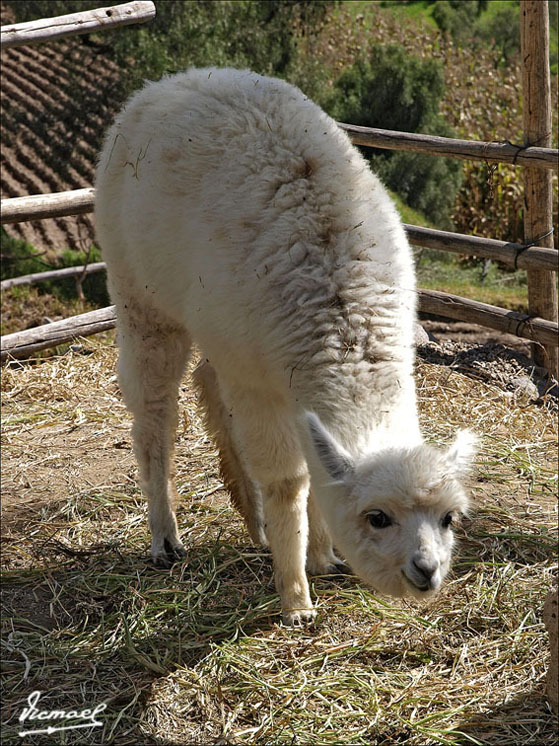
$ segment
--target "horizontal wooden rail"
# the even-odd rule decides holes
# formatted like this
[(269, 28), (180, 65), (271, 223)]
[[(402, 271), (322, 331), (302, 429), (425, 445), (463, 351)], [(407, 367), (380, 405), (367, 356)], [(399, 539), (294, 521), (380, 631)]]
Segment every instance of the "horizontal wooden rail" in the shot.
[(0, 220), (1, 224), (22, 222), (50, 218), (82, 214), (92, 212), (94, 208), (94, 199), (95, 191), (93, 187), (75, 190), (11, 198), (2, 200), (0, 207)]
[(5, 361), (8, 357), (17, 358), (23, 358), (28, 357), (39, 351), (70, 342), (79, 337), (88, 336), (114, 328), (116, 324), (116, 315), (114, 306), (105, 308), (82, 314), (76, 316), (7, 335), (1, 336), (1, 360)]
[(413, 225), (403, 224), (409, 240), (412, 245), (446, 251), (468, 256), (472, 255), (497, 260), (516, 268), (540, 269), (555, 272), (559, 271), (559, 251), (551, 248), (537, 247), (527, 247), (523, 245), (486, 238), (430, 229)]
[(473, 323), (517, 336), (535, 341), (545, 345), (558, 346), (559, 342), (559, 325), (551, 321), (498, 307), (442, 292), (423, 289), (419, 291), (419, 310), (423, 312), (462, 321)]
[[(465, 255), (474, 255), (487, 257), (520, 268), (527, 267), (559, 272), (559, 253), (556, 249), (535, 247), (525, 248), (523, 245), (429, 229), (418, 226), (404, 224), (410, 243), (416, 246), (448, 251)], [(0, 284), (0, 289), (4, 291), (14, 287), (100, 272), (106, 270), (106, 265), (103, 261), (86, 265), (76, 266), (35, 273), (3, 280)]]
[[(419, 310), (423, 312), (477, 324), (548, 345), (558, 345), (559, 324), (539, 318), (532, 318), (527, 315), (453, 295), (431, 290), (419, 290)], [(24, 358), (42, 350), (70, 342), (78, 337), (84, 337), (111, 329), (116, 326), (116, 315), (114, 305), (109, 307), (1, 337), (1, 360)]]
[(3, 26), (0, 30), (0, 45), (4, 48), (55, 40), (65, 37), (150, 21), (155, 17), (156, 11), (154, 3), (149, 0), (136, 0), (128, 3), (50, 18), (46, 18), (13, 25)]
[(48, 271), (35, 273), (3, 280), (0, 284), (0, 289), (4, 291), (16, 286), (35, 284), (46, 281), (62, 279), (95, 273), (106, 269), (106, 264), (103, 262), (98, 262), (85, 265), (75, 266)]
[[(410, 242), (414, 245), (468, 255), (472, 255), (499, 260), (513, 267), (558, 271), (559, 252), (549, 248), (535, 247), (526, 248), (522, 245), (480, 237), (435, 230), (406, 224), (405, 226)], [(33, 195), (2, 200), (0, 210), (1, 224), (12, 223), (93, 212), (94, 206), (95, 190), (91, 188), (82, 189), (43, 195)]]
[(559, 160), (559, 150), (532, 146), (526, 147), (509, 143), (474, 141), (364, 127), (338, 122), (339, 126), (347, 132), (354, 144), (384, 149), (401, 150), (455, 158), (466, 160), (470, 159), (491, 162), (500, 162), (546, 169), (558, 168)]

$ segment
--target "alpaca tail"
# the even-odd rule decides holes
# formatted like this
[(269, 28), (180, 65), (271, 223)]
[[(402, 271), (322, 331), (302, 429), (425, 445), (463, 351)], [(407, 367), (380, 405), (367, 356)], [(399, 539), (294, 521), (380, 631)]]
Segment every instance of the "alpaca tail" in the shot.
[(231, 430), (230, 419), (219, 391), (217, 374), (209, 362), (203, 360), (195, 369), (193, 378), (204, 420), (206, 430), (217, 446), (220, 462), (220, 475), (231, 496), (233, 504), (242, 516), (254, 543), (266, 546), (267, 540), (265, 535), (262, 508), (262, 502), (258, 487), (247, 474), (236, 450)]

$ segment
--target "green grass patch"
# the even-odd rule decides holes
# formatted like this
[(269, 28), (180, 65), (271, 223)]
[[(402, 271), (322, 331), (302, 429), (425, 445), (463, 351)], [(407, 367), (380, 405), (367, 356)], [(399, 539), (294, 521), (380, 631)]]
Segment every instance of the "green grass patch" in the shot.
[[(414, 251), (416, 260), (417, 282), (419, 287), (447, 292), (467, 298), (517, 311), (528, 312), (528, 296), (526, 272), (522, 270), (511, 272), (504, 269), (496, 262), (492, 262), (486, 267), (482, 259), (469, 259), (447, 252), (418, 248)], [(409, 207), (396, 193), (389, 191), (390, 195), (393, 200), (404, 223), (430, 228), (436, 227), (419, 212)]]
[(422, 213), (406, 204), (398, 194), (391, 190), (387, 190), (389, 194), (396, 206), (401, 218), (404, 223), (412, 225), (417, 225), (422, 227), (433, 228), (435, 227), (432, 222), (427, 219)]
[(405, 18), (423, 23), (434, 29), (438, 26), (432, 16), (433, 3), (426, 0), (416, 0), (413, 2), (401, 2), (401, 0), (381, 0), (380, 6), (388, 11), (398, 18)]
[(464, 260), (453, 254), (426, 249), (416, 249), (417, 285), (423, 288), (444, 291), (467, 298), (521, 312), (528, 312), (528, 295), (526, 273), (523, 269), (513, 273), (502, 269), (497, 262), (492, 262), (486, 269), (482, 260)]

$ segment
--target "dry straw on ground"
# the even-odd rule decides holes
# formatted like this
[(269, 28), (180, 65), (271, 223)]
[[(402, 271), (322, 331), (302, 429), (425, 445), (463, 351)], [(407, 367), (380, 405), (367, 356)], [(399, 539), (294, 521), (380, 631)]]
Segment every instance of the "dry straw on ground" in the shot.
[[(433, 744), (551, 744), (556, 724), (543, 695), (549, 645), (541, 618), (543, 602), (556, 570), (557, 501), (556, 460), (557, 420), (551, 396), (538, 404), (503, 389), (496, 377), (479, 374), (488, 364), (456, 367), (447, 348), (436, 364), (419, 359), (417, 374), (424, 430), (434, 442), (447, 443), (457, 427), (468, 425), (484, 436), (477, 477), (473, 485), (474, 512), (460, 530), (460, 548), (451, 580), (433, 603), (423, 605), (384, 598), (360, 586), (354, 577), (319, 577), (311, 585), (320, 612), (314, 629), (292, 630), (281, 628), (269, 553), (252, 546), (218, 479), (215, 452), (202, 431), (191, 389), (186, 378), (181, 391), (181, 422), (177, 438), (178, 480), (182, 498), (177, 514), (189, 550), (189, 561), (165, 573), (149, 565), (145, 504), (139, 492), (129, 433), (129, 418), (121, 402), (114, 373), (116, 355), (111, 335), (85, 342), (72, 353), (3, 370), (3, 677), (2, 722), (6, 743), (20, 743), (18, 717), (31, 691), (41, 690), (43, 709), (81, 709), (106, 701), (103, 729), (66, 731), (56, 742), (71, 744)], [(48, 744), (53, 736), (27, 736), (28, 744)]]

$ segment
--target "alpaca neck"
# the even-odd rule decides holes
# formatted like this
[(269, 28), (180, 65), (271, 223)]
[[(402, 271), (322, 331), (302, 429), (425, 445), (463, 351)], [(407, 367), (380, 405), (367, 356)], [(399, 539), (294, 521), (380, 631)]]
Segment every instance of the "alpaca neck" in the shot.
[(346, 384), (343, 388), (334, 386), (327, 388), (323, 386), (316, 386), (311, 395), (304, 403), (304, 408), (314, 412), (319, 416), (324, 425), (356, 461), (364, 456), (387, 449), (413, 447), (423, 442), (420, 430), (417, 408), (415, 385), (412, 374), (385, 379), (379, 389), (379, 376), (374, 374), (369, 382), (357, 381), (354, 386)]

